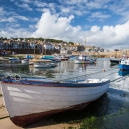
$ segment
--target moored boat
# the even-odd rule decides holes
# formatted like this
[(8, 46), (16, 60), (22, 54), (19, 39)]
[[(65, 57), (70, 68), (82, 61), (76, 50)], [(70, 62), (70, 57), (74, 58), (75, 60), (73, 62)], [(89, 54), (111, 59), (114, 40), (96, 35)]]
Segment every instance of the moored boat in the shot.
[(78, 58), (74, 59), (75, 64), (92, 64), (96, 63), (96, 59), (88, 56), (82, 55), (81, 54)]
[(3, 79), (1, 83), (2, 90), (5, 103), (8, 112), (13, 123), (19, 126), (23, 127), (30, 124), (35, 122), (50, 115), (54, 113), (61, 112), (67, 110), (79, 109), (84, 107), (88, 105), (91, 102), (97, 99), (105, 93), (108, 89), (110, 85), (110, 80), (108, 79), (91, 79), (71, 80), (58, 82), (56, 81), (48, 81), (50, 80), (45, 81), (45, 79), (40, 79), (19, 78), (21, 79), (14, 77), (10, 76), (8, 77)]
[(124, 54), (121, 59), (119, 66), (119, 69), (122, 70), (129, 70), (129, 59), (127, 55), (125, 54)]
[(111, 64), (119, 64), (121, 60), (120, 58), (111, 58), (110, 61)]
[(124, 58), (124, 60), (127, 59), (127, 55), (125, 54), (123, 54), (121, 58), (115, 58), (117, 57), (111, 58), (110, 59), (110, 63), (113, 64), (120, 64), (120, 63)]
[(68, 61), (69, 57), (67, 57), (63, 55), (54, 55), (55, 58), (62, 61)]
[(129, 59), (125, 59), (121, 60), (121, 61), (119, 65), (119, 69), (124, 70), (129, 70)]
[(19, 58), (15, 57), (12, 57), (8, 58), (8, 59), (10, 63), (21, 62), (21, 60)]
[(57, 56), (51, 55), (43, 55), (43, 57), (42, 55), (40, 59), (46, 60), (50, 60), (54, 62), (61, 62), (61, 59), (56, 57)]
[(29, 59), (27, 58), (25, 58), (20, 61), (24, 64), (25, 62), (25, 64), (29, 64)]
[(32, 63), (35, 68), (48, 68), (55, 67), (57, 65), (50, 60), (37, 59), (33, 59), (29, 61), (31, 62), (29, 63)]
[(10, 57), (9, 60), (14, 61), (19, 61), (19, 58), (14, 57)]

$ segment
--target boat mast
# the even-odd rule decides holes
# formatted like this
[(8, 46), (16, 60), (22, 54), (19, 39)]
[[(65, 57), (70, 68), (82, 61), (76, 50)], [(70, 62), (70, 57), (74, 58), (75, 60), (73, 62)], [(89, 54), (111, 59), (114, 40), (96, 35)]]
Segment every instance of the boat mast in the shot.
[(44, 38), (44, 42), (45, 46), (44, 48), (45, 52), (45, 56), (46, 54), (46, 40)]
[(84, 50), (84, 55), (86, 55), (86, 37), (85, 39)]
[(44, 40), (42, 43), (42, 55), (43, 57), (43, 53), (44, 47), (43, 49), (44, 45)]
[(35, 49), (36, 45), (34, 41), (34, 59), (35, 57)]

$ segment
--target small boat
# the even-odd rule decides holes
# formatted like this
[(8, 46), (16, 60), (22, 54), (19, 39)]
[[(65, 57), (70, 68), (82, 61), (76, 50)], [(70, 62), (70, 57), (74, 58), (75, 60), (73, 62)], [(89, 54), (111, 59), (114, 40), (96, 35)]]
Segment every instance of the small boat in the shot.
[(54, 62), (61, 62), (61, 59), (56, 57), (57, 56), (51, 55), (43, 55), (40, 59), (48, 60), (52, 60)]
[(111, 64), (119, 64), (121, 60), (121, 58), (111, 58), (110, 61)]
[(74, 59), (75, 64), (92, 64), (96, 63), (96, 59), (88, 56), (82, 55), (81, 54), (78, 58)]
[(33, 59), (29, 62), (32, 63), (33, 63), (34, 68), (48, 68), (55, 67), (57, 65), (50, 60), (37, 59)]
[(121, 58), (115, 58), (117, 57), (111, 58), (110, 59), (110, 63), (113, 64), (119, 64), (122, 60), (127, 58), (126, 54), (123, 54)]
[(122, 70), (129, 70), (129, 59), (127, 55), (125, 54), (124, 54), (121, 59), (119, 66), (119, 69)]
[(9, 60), (14, 61), (19, 61), (21, 59), (14, 57), (10, 57)]
[(45, 80), (33, 78), (33, 79), (29, 78), (25, 78), (8, 76), (8, 77), (4, 78), (1, 82), (2, 91), (6, 108), (13, 123), (17, 125), (18, 126), (24, 127), (40, 120), (55, 113), (62, 112), (68, 110), (72, 110), (84, 108), (86, 106), (91, 102), (92, 102), (102, 96), (108, 89), (110, 85), (110, 80), (108, 79), (86, 79), (76, 80), (54, 81), (48, 80), (50, 79)]
[(73, 60), (77, 58), (77, 56), (71, 55), (70, 57), (69, 55), (69, 60)]
[(29, 64), (29, 59), (28, 58), (24, 58), (20, 61), (24, 64)]
[(31, 59), (35, 58), (34, 57), (30, 55), (25, 55), (25, 57), (23, 58)]
[[(75, 59), (74, 60), (75, 64), (96, 64), (96, 60), (98, 60), (94, 57), (90, 56), (86, 56), (85, 53), (83, 53)], [(85, 42), (84, 51), (86, 47), (86, 37), (85, 39)]]
[(9, 57), (11, 58), (7, 58), (9, 59), (9, 63), (13, 63), (20, 62), (22, 61), (18, 58), (16, 57)]
[(129, 70), (129, 59), (122, 59), (119, 65), (119, 69), (124, 70)]
[(63, 55), (54, 55), (55, 59), (62, 61), (68, 61), (69, 57), (67, 57)]

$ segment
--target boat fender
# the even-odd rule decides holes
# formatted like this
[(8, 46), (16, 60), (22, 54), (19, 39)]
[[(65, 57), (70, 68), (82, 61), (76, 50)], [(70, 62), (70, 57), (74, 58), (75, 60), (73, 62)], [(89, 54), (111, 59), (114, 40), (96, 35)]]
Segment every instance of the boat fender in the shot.
[(103, 72), (105, 72), (105, 69), (102, 69)]

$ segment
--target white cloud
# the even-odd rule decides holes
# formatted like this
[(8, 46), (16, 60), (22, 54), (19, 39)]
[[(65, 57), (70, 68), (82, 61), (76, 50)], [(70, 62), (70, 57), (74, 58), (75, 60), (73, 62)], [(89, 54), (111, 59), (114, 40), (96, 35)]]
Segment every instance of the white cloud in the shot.
[(19, 38), (23, 37), (24, 38), (30, 37), (32, 33), (28, 30), (27, 29), (23, 29), (22, 27), (22, 29), (18, 29), (17, 27), (17, 29), (9, 27), (7, 28), (9, 29), (4, 29), (0, 31), (0, 33), (1, 37), (5, 37), (9, 38), (13, 37), (17, 38), (15, 37)]
[(30, 19), (24, 16), (16, 15), (18, 16), (13, 16), (16, 18), (21, 20), (28, 21)]
[(41, 18), (37, 24), (37, 29), (32, 35), (32, 37), (37, 37), (52, 38), (56, 38), (64, 40), (68, 40), (68, 36), (72, 41), (72, 37), (74, 38), (76, 38), (72, 36), (76, 36), (71, 33), (75, 33), (73, 34), (77, 33), (80, 29), (82, 27), (72, 27), (70, 24), (71, 20), (75, 17), (72, 15), (67, 18), (68, 17), (60, 17), (57, 15), (52, 15), (48, 12), (44, 13), (43, 13)]
[(34, 1), (34, 5), (38, 7), (44, 7), (48, 6), (47, 3), (38, 1)]
[(0, 9), (0, 15), (3, 15), (7, 13), (1, 6)]
[(27, 3), (32, 3), (34, 1), (30, 0), (21, 0), (22, 2)]
[(0, 18), (0, 22), (15, 22), (15, 19), (12, 17), (8, 17), (10, 18)]
[(24, 10), (27, 10), (32, 11), (32, 9), (29, 5), (25, 3), (21, 4), (22, 3), (15, 2), (15, 6), (16, 5), (19, 7), (24, 8)]
[(61, 10), (62, 13), (69, 13), (71, 11), (69, 10), (71, 9), (62, 7)]
[(62, 0), (58, 0), (62, 3), (65, 3), (69, 5), (78, 4), (82, 4), (83, 2), (83, 4), (88, 2), (88, 0), (64, 0), (66, 1)]
[(105, 14), (101, 12), (95, 12), (91, 13), (91, 16), (89, 17), (94, 18), (98, 18), (105, 19), (110, 17), (110, 15), (109, 14)]
[(92, 45), (102, 47), (112, 48), (113, 45), (116, 45), (116, 49), (117, 47), (125, 47), (124, 44), (122, 45), (124, 46), (119, 45), (121, 44), (125, 42), (125, 46), (126, 45), (128, 44), (126, 43), (129, 39), (129, 32), (128, 34), (129, 26), (129, 21), (124, 24), (113, 26), (103, 26), (102, 30), (100, 26), (92, 26), (90, 30), (88, 31), (84, 31), (80, 26), (76, 26), (76, 27), (71, 26), (71, 21), (73, 20), (74, 16), (71, 15), (70, 17), (60, 17), (57, 15), (51, 15), (48, 11), (47, 13), (43, 13), (41, 18), (37, 24), (37, 29), (34, 33), (33, 31), (32, 37), (36, 37), (51, 38), (60, 39), (66, 41), (70, 41), (84, 43), (84, 38), (86, 37), (88, 46), (89, 45)]
[(91, 28), (91, 32), (96, 32), (100, 30), (100, 27), (98, 26), (92, 26)]

